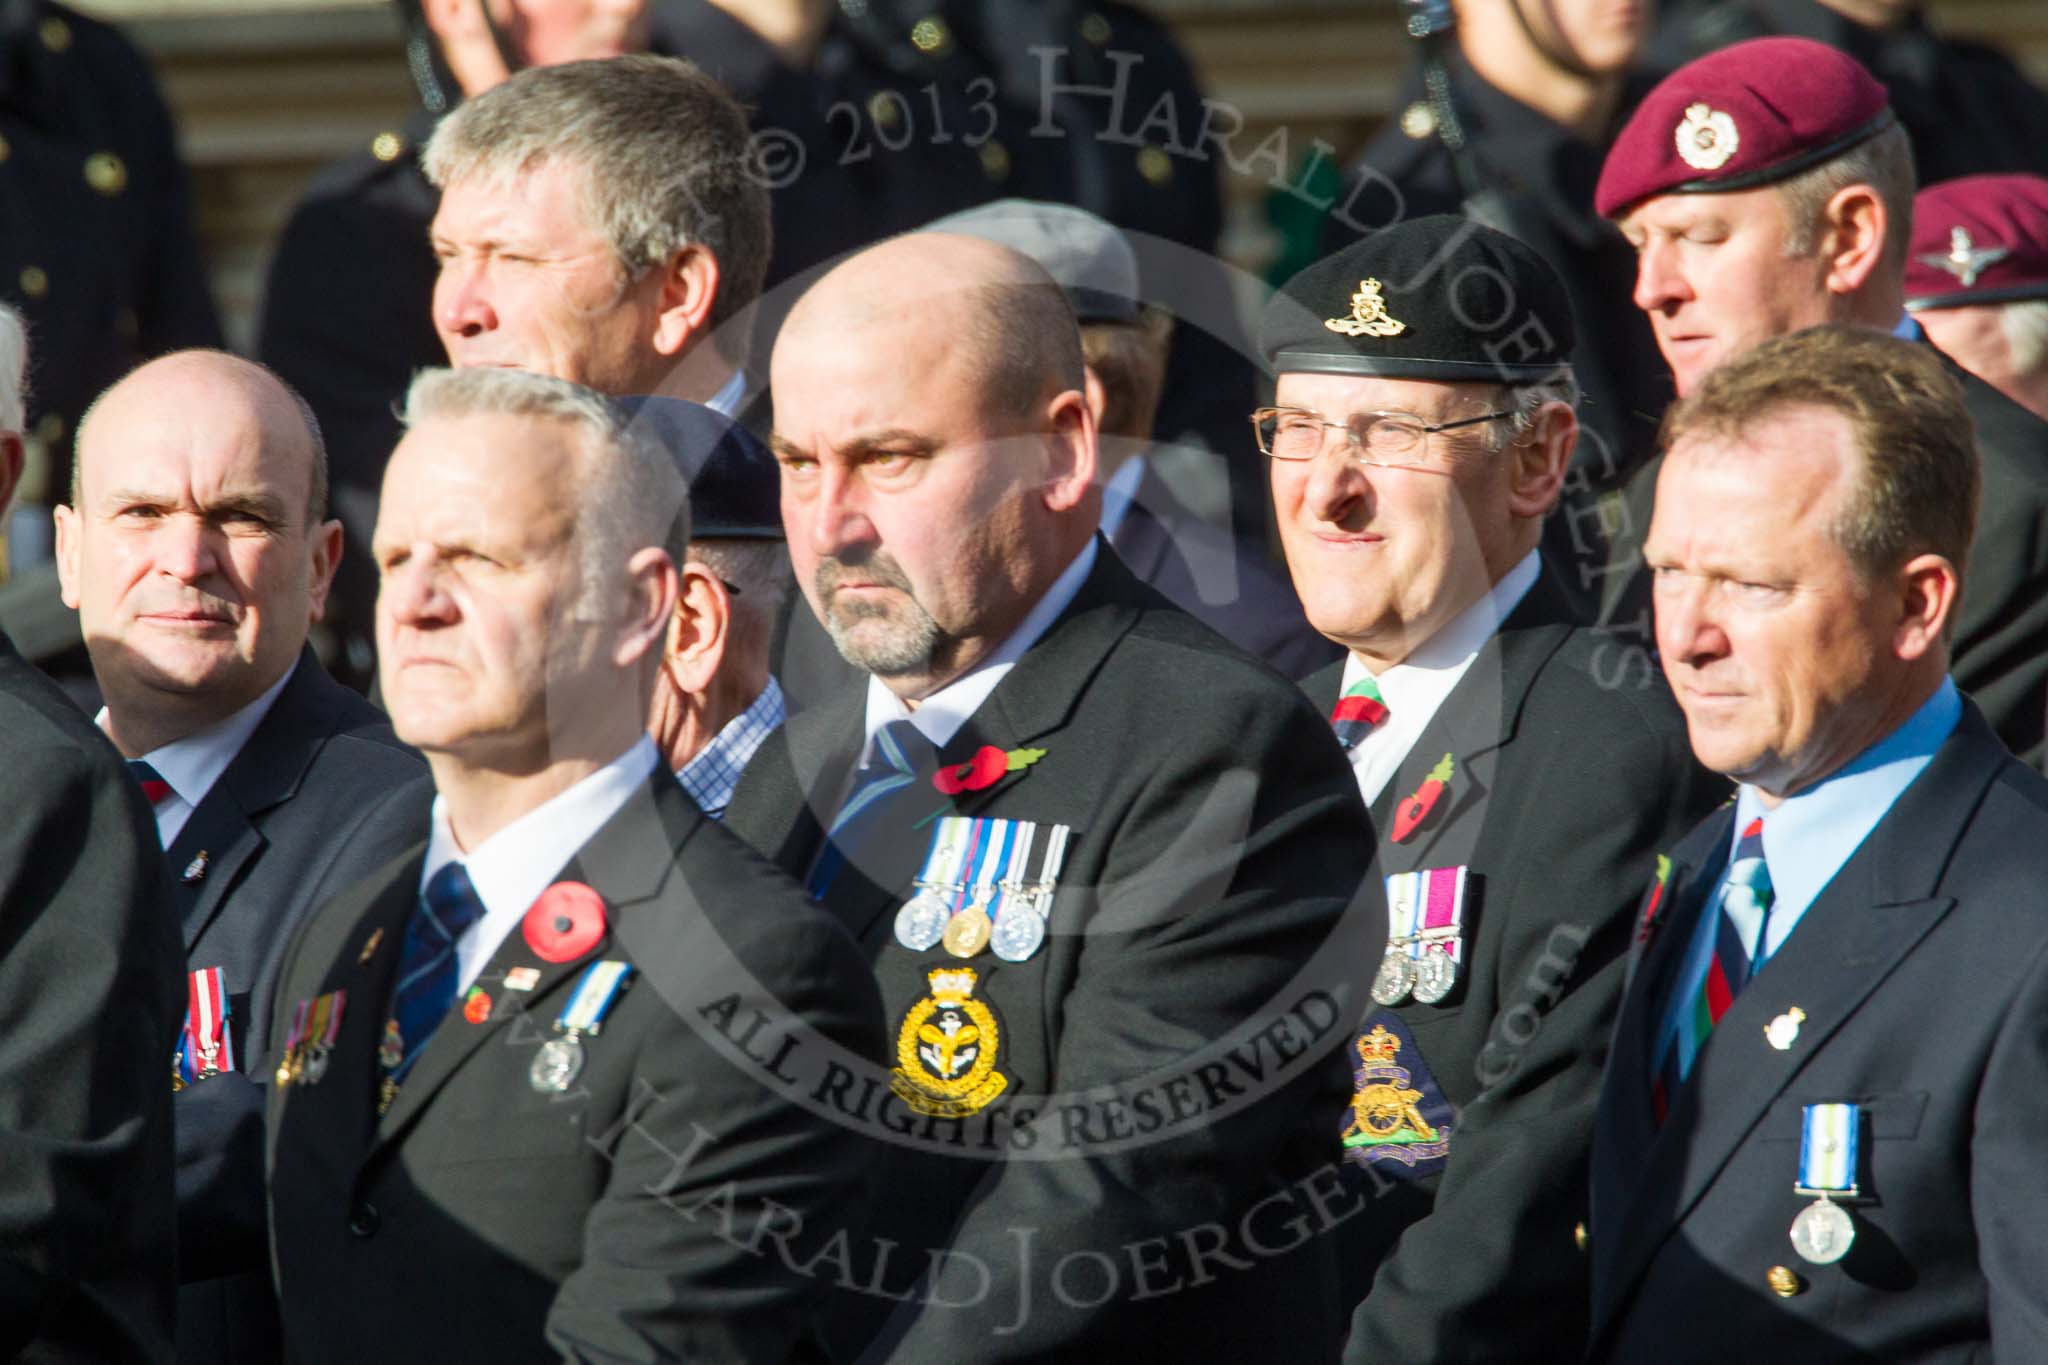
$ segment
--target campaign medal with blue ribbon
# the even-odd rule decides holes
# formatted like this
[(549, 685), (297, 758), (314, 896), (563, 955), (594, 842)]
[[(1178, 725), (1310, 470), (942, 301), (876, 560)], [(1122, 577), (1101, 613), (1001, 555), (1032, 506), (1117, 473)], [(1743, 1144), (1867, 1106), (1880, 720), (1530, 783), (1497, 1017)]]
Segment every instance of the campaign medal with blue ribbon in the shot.
[(583, 1069), (585, 1059), (581, 1039), (586, 1034), (595, 1037), (634, 970), (629, 963), (606, 959), (586, 967), (553, 1027), (562, 1035), (544, 1042), (529, 1067), (529, 1080), (534, 1090), (541, 1093), (565, 1093)]
[(995, 818), (947, 816), (937, 822), (913, 896), (898, 910), (895, 923), (896, 940), (911, 951), (923, 952), (942, 944), (953, 957), (970, 959), (989, 947), (1005, 960), (1019, 963), (1033, 956), (1045, 939), (1050, 905), (1071, 835), (1069, 826)]
[(1848, 1102), (1804, 1105), (1797, 1195), (1817, 1197), (1815, 1203), (1802, 1210), (1791, 1225), (1790, 1238), (1795, 1251), (1810, 1263), (1825, 1265), (1839, 1261), (1848, 1251), (1856, 1236), (1853, 1218), (1834, 1198), (1856, 1198), (1861, 1107)]
[(913, 951), (923, 952), (937, 945), (943, 937), (955, 900), (964, 889), (964, 867), (973, 822), (955, 817), (941, 820), (934, 830), (923, 867), (914, 882), (915, 894), (898, 910), (894, 929), (899, 943)]

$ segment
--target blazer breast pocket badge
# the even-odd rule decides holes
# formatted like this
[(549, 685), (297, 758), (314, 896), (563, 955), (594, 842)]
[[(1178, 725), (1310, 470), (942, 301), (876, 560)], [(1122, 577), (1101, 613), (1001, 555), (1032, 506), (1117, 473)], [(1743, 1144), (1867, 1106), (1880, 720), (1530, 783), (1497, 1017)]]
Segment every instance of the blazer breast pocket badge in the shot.
[(1386, 1173), (1402, 1179), (1417, 1178), (1440, 1171), (1448, 1154), (1452, 1130), (1452, 1111), (1403, 1022), (1388, 1010), (1375, 1013), (1370, 1026), (1352, 1041), (1358, 1061), (1354, 1069), (1355, 1088), (1340, 1136), (1345, 1155), (1362, 1168), (1395, 1167)]

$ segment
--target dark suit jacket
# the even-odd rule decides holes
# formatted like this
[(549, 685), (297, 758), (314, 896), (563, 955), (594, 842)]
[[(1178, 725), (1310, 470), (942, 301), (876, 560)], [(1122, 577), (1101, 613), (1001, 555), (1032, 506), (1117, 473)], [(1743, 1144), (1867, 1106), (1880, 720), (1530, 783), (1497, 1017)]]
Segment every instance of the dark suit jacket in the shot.
[[(906, 1017), (934, 991), (931, 970), (965, 966), (978, 974), (973, 996), (993, 1011), (1004, 1094), (963, 1121), (921, 1120), (881, 1089), (882, 1122), (907, 1131), (882, 1154), (874, 1232), (902, 1249), (872, 1270), (887, 1295), (843, 1294), (835, 1308), (835, 1346), (902, 1360), (1249, 1358), (1283, 1340), (1304, 1358), (1328, 1356), (1340, 1331), (1328, 1235), (1291, 1185), (1328, 1164), (1327, 1126), (1339, 1105), (1343, 999), (1365, 944), (1383, 941), (1384, 917), (1363, 807), (1323, 723), (1295, 690), (1144, 587), (1098, 541), (1098, 560), (1077, 597), (939, 754), (954, 763), (984, 747), (1044, 749), (1040, 761), (956, 802), (958, 814), (1065, 824), (1073, 831), (1043, 947), (1024, 963), (907, 950), (892, 937), (893, 912), (908, 896), (929, 831), (913, 824), (947, 803), (930, 785), (914, 785), (886, 814), (905, 834), (875, 862), (848, 866), (826, 897), (872, 958), (897, 1047), (917, 1048)], [(727, 824), (797, 875), (809, 867), (862, 741), (864, 688), (792, 718), (755, 756), (727, 813)], [(1243, 1222), (1263, 1199), (1265, 1225), (1266, 1252), (1246, 1251)], [(1189, 1239), (1233, 1258), (1235, 1265), (1190, 1263)], [(1304, 1227), (1287, 1255), (1290, 1209)], [(916, 1284), (933, 1253), (939, 1273)]]
[[(2048, 783), (2007, 755), (1975, 707), (1966, 704), (1961, 723), (1715, 1027), (1660, 1131), (1652, 1125), (1648, 1054), (1662, 1001), (1727, 858), (1733, 809), (1722, 809), (1673, 850), (1660, 921), (1635, 953), (1599, 1111), (1593, 1154), (1594, 1361), (1951, 1362), (2048, 1360), (2048, 1246), (2040, 1235), (2042, 1140), (2048, 1108), (2048, 923), (2037, 910), (2048, 879)], [(1795, 1195), (1803, 1104), (1848, 1101), (1864, 1106), (1857, 1236), (1846, 1258), (1831, 1266), (1810, 1265), (1793, 1253), (1787, 1229), (1810, 1199)], [(1789, 1049), (1770, 1045), (1765, 1026), (1797, 1005), (1805, 1017)], [(1781, 1298), (1765, 1287), (1774, 1265), (1797, 1273), (1798, 1292)]]
[[(383, 715), (355, 693), (330, 679), (308, 649), (273, 706), (179, 832), (165, 859), (178, 883), (177, 901), (188, 970), (223, 967), (241, 1070), (186, 1087), (176, 1095), (181, 1289), (178, 1326), (179, 1356), (193, 1365), (272, 1360), (280, 1354), (267, 1250), (262, 1117), (271, 1007), (287, 944), (298, 923), (314, 906), (358, 881), (415, 841), (432, 793), (424, 761), (397, 741)], [(204, 856), (203, 872), (194, 880), (180, 876)], [(384, 799), (403, 786), (406, 799)]]
[(2020, 758), (2039, 769), (2045, 756), (2044, 719), (2048, 719), (2048, 424), (1950, 360), (1948, 370), (1963, 386), (1981, 454), (1982, 495), (1956, 620), (1951, 671), (1957, 683), (1977, 702), (1995, 731)]
[[(1584, 1347), (1588, 1274), (1572, 1232), (1587, 1210), (1586, 1165), (1602, 1067), (1620, 996), (1629, 925), (1657, 851), (1670, 846), (1727, 788), (1694, 762), (1683, 720), (1663, 681), (1620, 644), (1572, 621), (1568, 600), (1546, 569), (1440, 707), (1373, 808), (1383, 873), (1465, 865), (1478, 883), (1468, 897), (1461, 983), (1438, 1005), (1410, 1000), (1394, 1008), (1455, 1116), (1442, 1175), (1402, 1181), (1380, 1199), (1385, 1216), (1359, 1225), (1346, 1275), (1365, 1296), (1353, 1316), (1347, 1360), (1382, 1363), (1464, 1360), (1570, 1360)], [(1448, 751), (1457, 761), (1441, 810), (1404, 842), (1392, 842), (1393, 813)], [(1342, 665), (1331, 666), (1304, 686), (1325, 714), (1338, 697)], [(1407, 1173), (1385, 1162), (1357, 1177), (1385, 1183)]]
[(33, 1361), (166, 1362), (172, 1358), (171, 1324), (176, 1280), (170, 1058), (186, 998), (167, 882), (147, 807), (114, 749), (76, 708), (0, 635), (0, 767), (11, 787), (7, 818), (0, 821), (0, 1145), (0, 1359)]
[(1289, 678), (1302, 678), (1341, 654), (1341, 650), (1311, 628), (1285, 571), (1258, 549), (1185, 508), (1154, 470), (1147, 466), (1135, 497), (1109, 543), (1133, 574), (1242, 649)]
[[(269, 1138), (273, 1243), (288, 1347), (295, 1362), (336, 1362), (780, 1360), (803, 1357), (825, 1274), (800, 1275), (833, 1229), (859, 1230), (866, 1164), (861, 1132), (837, 1124), (784, 1078), (818, 1057), (873, 1059), (879, 1055), (879, 1009), (872, 983), (847, 935), (690, 801), (666, 771), (657, 771), (560, 873), (595, 888), (607, 904), (607, 936), (581, 957), (549, 964), (512, 931), (477, 978), (494, 1007), (482, 1023), (453, 1010), (431, 1038), (387, 1114), (377, 1116), (377, 1053), (425, 851), (418, 844), (309, 919), (282, 978), (271, 1034), (280, 1044), (297, 1001), (347, 990), (338, 1043), (320, 1083), (272, 1086)], [(537, 1092), (528, 1071), (585, 966), (604, 958), (631, 961), (637, 973), (596, 1036), (584, 1040), (585, 1068), (567, 1093)], [(507, 988), (515, 969), (539, 974), (529, 991)]]

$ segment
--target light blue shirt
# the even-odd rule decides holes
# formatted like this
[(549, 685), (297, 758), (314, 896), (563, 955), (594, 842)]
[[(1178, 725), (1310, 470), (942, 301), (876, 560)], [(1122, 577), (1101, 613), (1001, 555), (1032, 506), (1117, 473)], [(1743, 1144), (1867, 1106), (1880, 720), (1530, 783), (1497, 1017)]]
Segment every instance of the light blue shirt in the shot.
[[(1762, 966), (1783, 945), (1807, 910), (1930, 761), (1963, 714), (1960, 694), (1946, 677), (1933, 695), (1893, 732), (1823, 780), (1767, 811), (1753, 786), (1740, 787), (1729, 837), (1729, 862), (1743, 830), (1756, 818), (1763, 817), (1764, 856), (1774, 894), (1765, 925)], [(1697, 924), (1674, 992), (1665, 1002), (1653, 1063), (1657, 1065), (1701, 989), (1711, 965), (1727, 871), (1725, 867)]]

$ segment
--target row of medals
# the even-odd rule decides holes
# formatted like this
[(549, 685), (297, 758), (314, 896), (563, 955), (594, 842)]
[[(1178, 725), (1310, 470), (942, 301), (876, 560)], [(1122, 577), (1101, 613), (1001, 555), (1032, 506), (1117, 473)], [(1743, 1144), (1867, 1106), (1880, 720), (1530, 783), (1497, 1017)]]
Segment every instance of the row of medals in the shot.
[(1396, 1006), (1411, 995), (1419, 1003), (1434, 1004), (1446, 998), (1455, 985), (1457, 970), (1448, 935), (1423, 935), (1424, 952), (1419, 959), (1410, 956), (1407, 949), (1411, 940), (1405, 939), (1389, 943), (1372, 985), (1371, 998), (1381, 1006)]
[[(981, 887), (982, 897), (955, 913), (950, 904), (965, 887), (959, 883), (948, 887), (923, 885), (900, 909), (895, 920), (895, 935), (902, 946), (921, 953), (941, 943), (952, 956), (964, 959), (975, 957), (987, 947), (1004, 961), (1021, 962), (1031, 957), (1044, 942), (1052, 884), (1003, 882), (994, 888)], [(997, 888), (1003, 892), (1003, 911), (997, 919), (989, 916), (987, 902)]]

